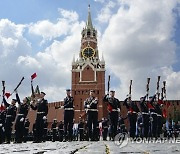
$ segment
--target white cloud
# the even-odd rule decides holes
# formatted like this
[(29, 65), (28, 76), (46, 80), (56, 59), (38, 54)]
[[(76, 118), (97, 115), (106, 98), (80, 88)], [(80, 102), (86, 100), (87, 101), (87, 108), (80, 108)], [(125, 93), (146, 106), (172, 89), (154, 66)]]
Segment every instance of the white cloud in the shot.
[[(54, 41), (50, 45), (43, 50), (38, 52), (34, 55), (30, 55), (20, 56), (17, 63), (19, 68), (21, 68), (21, 70), (25, 70), (26, 75), (28, 71), (37, 72), (38, 76), (35, 82), (39, 84), (41, 90), (47, 91), (47, 98), (51, 101), (58, 101), (63, 99), (64, 95), (65, 89), (71, 87), (71, 64), (74, 53), (78, 54), (80, 47), (81, 31), (85, 24), (85, 22), (80, 23), (77, 19), (79, 18), (75, 15), (78, 13), (72, 13), (71, 11), (59, 10), (63, 12), (63, 16), (58, 19), (57, 23), (53, 23), (49, 21), (50, 25), (48, 29), (46, 24), (42, 24), (48, 22), (46, 21), (37, 22), (41, 24), (31, 24), (30, 28), (30, 32), (34, 32), (40, 28), (40, 33), (36, 33), (41, 35), (45, 38), (50, 38)], [(65, 37), (60, 41), (53, 38), (58, 37), (62, 34), (57, 31), (62, 28), (59, 25), (62, 20), (66, 25), (67, 33), (63, 31)], [(52, 32), (47, 31), (51, 26)], [(41, 33), (43, 29), (45, 30)], [(47, 32), (47, 35), (44, 33)]]
[[(176, 4), (175, 1), (168, 0), (166, 1), (161, 0), (152, 2), (152, 0), (139, 0), (137, 1), (127, 0), (121, 2), (115, 6), (121, 6), (116, 13), (113, 14), (112, 9), (115, 4), (110, 2), (106, 4), (104, 9), (102, 9), (97, 17), (103, 16), (103, 12), (108, 25), (102, 34), (98, 34), (99, 38), (98, 42), (99, 50), (103, 51), (107, 67), (121, 82), (116, 88), (119, 98), (123, 99), (128, 92), (129, 80), (133, 78), (133, 98), (136, 99), (145, 93), (146, 78), (151, 76), (151, 95), (155, 92), (156, 88), (155, 88), (157, 76), (161, 75), (163, 80), (167, 80), (167, 96), (171, 99), (179, 99), (179, 94), (180, 72), (174, 72), (171, 67), (175, 60), (175, 53), (176, 45), (172, 40), (174, 33), (175, 17), (172, 12), (172, 11)], [(78, 56), (80, 48), (81, 32), (86, 22), (80, 22), (76, 12), (59, 9), (60, 16), (55, 23), (50, 20), (43, 20), (27, 25), (22, 25), (16, 24), (6, 19), (0, 20), (0, 52), (2, 52), (0, 59), (0, 71), (1, 69), (0, 75), (2, 78), (7, 80), (7, 88), (10, 92), (23, 75), (26, 79), (19, 90), (21, 96), (30, 95), (30, 77), (35, 71), (38, 76), (34, 81), (34, 85), (39, 84), (41, 90), (45, 91), (47, 94), (47, 99), (50, 101), (57, 101), (62, 100), (65, 94), (64, 89), (71, 87), (71, 62), (74, 54)], [(24, 34), (26, 28), (28, 32), (28, 35), (32, 35), (32, 37), (41, 36), (43, 44), (48, 42), (47, 48), (36, 51), (36, 52), (32, 50), (31, 43), (28, 42)], [(102, 22), (97, 26), (101, 27)], [(60, 36), (62, 40), (58, 40)]]
[(115, 2), (111, 1), (109, 1), (106, 5), (105, 3), (105, 7), (103, 7), (98, 15), (97, 20), (100, 22), (104, 23), (108, 22), (111, 17), (112, 13), (112, 10), (115, 6)]
[[(170, 74), (166, 75), (163, 73), (166, 69), (170, 69), (172, 64), (175, 62), (175, 54), (176, 44), (172, 40), (174, 33), (174, 28), (176, 20), (172, 10), (176, 7), (177, 1), (173, 1), (169, 0), (165, 1), (140, 0), (136, 1), (128, 0), (126, 1), (119, 1), (119, 4), (127, 5), (128, 9), (126, 9), (121, 5), (117, 13), (113, 14), (110, 18), (108, 26), (103, 34), (99, 44), (100, 50), (104, 52), (107, 66), (116, 76), (120, 79), (121, 83), (117, 88), (120, 99), (124, 98), (128, 92), (129, 83), (130, 79), (133, 79), (133, 98), (138, 100), (140, 96), (145, 94), (145, 86), (147, 77), (152, 77), (151, 90), (151, 94), (155, 93), (156, 89), (155, 87), (158, 74), (161, 75), (163, 80), (167, 79), (169, 81), (173, 80), (172, 78), (174, 72), (177, 80), (179, 79), (179, 72), (175, 72), (171, 70)], [(178, 86), (174, 89), (172, 84), (169, 84), (167, 89), (172, 89), (168, 96), (172, 99), (179, 98), (178, 94), (180, 90)]]
[(104, 3), (106, 1), (104, 0), (94, 0), (95, 2)]
[(48, 40), (51, 40), (55, 38), (59, 37), (63, 35), (68, 35), (72, 28), (71, 26), (77, 22), (79, 17), (77, 13), (73, 11), (69, 11), (62, 9), (58, 9), (59, 12), (61, 17), (59, 19), (58, 18), (56, 23), (52, 23), (51, 21), (47, 20), (38, 21), (36, 24), (32, 23), (29, 28), (29, 32), (30, 34), (34, 34), (42, 37), (43, 39), (44, 40), (40, 43), (45, 43), (47, 39)]

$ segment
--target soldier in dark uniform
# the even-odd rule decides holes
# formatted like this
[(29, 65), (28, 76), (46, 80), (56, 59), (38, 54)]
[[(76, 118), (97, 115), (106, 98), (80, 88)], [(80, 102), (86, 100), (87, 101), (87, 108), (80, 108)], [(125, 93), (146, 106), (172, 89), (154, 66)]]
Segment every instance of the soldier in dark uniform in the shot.
[(30, 101), (26, 96), (23, 100), (23, 102), (21, 102), (19, 96), (17, 92), (16, 95), (16, 99), (19, 105), (18, 110), (18, 112), (15, 125), (15, 143), (22, 143), (24, 133), (23, 135), (23, 133), (25, 128), (24, 129), (24, 125), (25, 119), (28, 113), (29, 107), (28, 102)]
[(149, 97), (149, 102), (148, 102), (150, 117), (150, 125), (149, 136), (152, 137), (157, 137), (157, 113), (155, 107), (155, 102), (156, 94), (153, 96)]
[[(98, 100), (99, 99), (95, 98), (95, 92), (96, 91), (92, 90), (90, 92), (90, 97), (85, 100), (84, 105), (85, 110), (87, 110), (87, 117), (88, 133), (88, 137), (91, 141), (95, 141), (96, 130), (98, 117), (98, 112), (97, 108)], [(93, 124), (93, 128), (92, 130), (92, 126)]]
[(67, 95), (65, 99), (64, 97), (64, 133), (65, 137), (64, 141), (72, 141), (73, 137), (73, 127), (74, 111), (74, 100), (72, 96), (71, 95), (71, 90), (69, 89), (67, 89), (66, 92)]
[(112, 138), (114, 139), (115, 135), (116, 137), (117, 132), (117, 128), (119, 116), (120, 108), (121, 108), (119, 100), (116, 98), (115, 97), (115, 92), (116, 91), (112, 90), (110, 92), (110, 98), (109, 95), (106, 95), (103, 100), (103, 101), (108, 103), (109, 108), (109, 112), (111, 127)]
[(96, 130), (95, 141), (99, 141), (100, 139), (100, 130), (99, 123), (102, 121), (98, 121), (97, 123)]
[(149, 110), (146, 102), (145, 102), (147, 95), (145, 95), (145, 96), (140, 98), (140, 105), (142, 117), (143, 124), (142, 137), (143, 137), (147, 138), (149, 133)]
[(28, 118), (25, 119), (24, 128), (25, 128), (24, 131), (24, 142), (27, 142), (28, 138), (29, 129), (30, 123)]
[(123, 133), (127, 132), (124, 120), (128, 117), (124, 118), (121, 116), (120, 115), (118, 122), (119, 128), (119, 132), (117, 133)]
[(56, 134), (57, 136), (57, 119), (54, 119), (52, 124), (51, 127), (53, 137), (52, 135), (52, 141), (55, 142), (57, 137)]
[(84, 123), (84, 140), (89, 141), (88, 128), (88, 124), (86, 120)]
[(59, 136), (59, 141), (62, 142), (63, 141), (64, 131), (64, 125), (62, 121), (61, 120), (58, 126)]
[(36, 123), (34, 123), (33, 126), (33, 142), (36, 142), (37, 140), (37, 136), (36, 127)]
[(4, 130), (5, 124), (6, 114), (6, 110), (4, 106), (3, 108), (0, 112), (0, 144), (4, 142), (5, 137), (5, 133), (4, 135), (5, 132), (5, 128)]
[(0, 143), (1, 145), (4, 141), (4, 136), (3, 138), (4, 134), (4, 120), (3, 111), (0, 111)]
[(108, 121), (110, 121), (106, 118), (103, 118), (102, 121), (102, 132), (103, 140), (106, 141), (107, 140), (108, 128)]
[(84, 139), (84, 124), (82, 120), (81, 119), (78, 125), (78, 132), (80, 136), (80, 141), (83, 141)]
[(139, 108), (138, 108), (136, 103), (131, 100), (131, 95), (127, 95), (127, 98), (125, 99), (123, 104), (125, 105), (128, 110), (128, 118), (130, 127), (129, 129), (130, 137), (134, 138), (136, 133), (136, 125), (137, 117), (139, 110)]
[(47, 141), (48, 125), (47, 118), (47, 117), (43, 119), (43, 142)]
[(37, 115), (36, 120), (35, 124), (36, 122), (36, 132), (37, 138), (35, 142), (40, 143), (38, 142), (42, 142), (43, 136), (43, 122), (44, 120), (42, 119), (46, 119), (46, 117), (48, 113), (48, 102), (45, 98), (44, 100), (44, 96), (47, 95), (43, 92), (42, 91), (39, 97), (41, 98), (38, 100), (36, 100), (31, 103), (31, 105), (30, 105), (33, 110), (37, 110)]
[(157, 134), (156, 132), (157, 137), (160, 137), (160, 135), (162, 132), (163, 123), (162, 120), (163, 120), (162, 117), (162, 109), (163, 103), (162, 105), (161, 100), (157, 100), (159, 101), (155, 104), (155, 108), (157, 115)]
[(17, 107), (15, 105), (17, 100), (16, 99), (12, 99), (11, 104), (8, 104), (5, 98), (3, 96), (3, 100), (5, 107), (6, 105), (6, 112), (5, 127), (5, 137), (7, 142), (5, 142), (9, 144), (11, 140), (11, 135), (13, 123), (15, 119), (16, 115)]

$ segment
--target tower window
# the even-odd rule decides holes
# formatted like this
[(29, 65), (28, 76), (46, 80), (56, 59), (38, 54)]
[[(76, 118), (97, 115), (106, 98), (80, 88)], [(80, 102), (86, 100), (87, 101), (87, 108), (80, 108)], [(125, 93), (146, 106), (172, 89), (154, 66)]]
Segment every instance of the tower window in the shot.
[(90, 31), (87, 31), (87, 35), (90, 36)]

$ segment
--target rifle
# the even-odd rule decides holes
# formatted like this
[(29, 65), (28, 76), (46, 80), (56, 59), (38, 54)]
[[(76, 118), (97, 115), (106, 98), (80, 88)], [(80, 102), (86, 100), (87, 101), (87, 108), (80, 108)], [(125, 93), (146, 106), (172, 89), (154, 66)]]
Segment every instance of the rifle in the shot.
[(131, 96), (132, 88), (132, 80), (130, 80), (129, 93), (130, 97)]
[(31, 89), (32, 95), (31, 95), (33, 99), (35, 98), (35, 94), (33, 84), (33, 80), (31, 80)]
[(18, 89), (22, 82), (22, 81), (26, 78), (22, 77), (21, 81), (20, 81), (14, 90), (11, 94), (11, 95)]
[[(2, 88), (3, 86), (2, 93), (3, 98), (5, 94), (5, 81), (2, 81)], [(3, 104), (3, 99), (2, 102)], [(1, 107), (2, 107), (1, 105), (0, 109)], [(3, 109), (1, 109), (1, 110), (2, 110)]]
[[(108, 94), (109, 96), (110, 84), (110, 74), (108, 77)], [(108, 111), (111, 112), (112, 112), (112, 108), (111, 104), (108, 103), (107, 108)]]
[(161, 88), (162, 92), (161, 93), (161, 100), (165, 99), (164, 98), (164, 88)]
[(147, 100), (149, 95), (149, 90), (150, 78), (147, 78), (147, 85), (146, 89), (147, 93)]
[(157, 95), (158, 97), (157, 97), (159, 101), (159, 95), (160, 95), (159, 90), (159, 88), (160, 76), (158, 76), (157, 87)]
[(2, 85), (3, 89), (2, 92), (2, 96), (6, 95), (5, 94), (5, 81), (2, 81)]
[(166, 100), (166, 81), (163, 81), (163, 85), (164, 97)]
[(110, 85), (110, 74), (108, 77), (108, 93), (109, 95)]

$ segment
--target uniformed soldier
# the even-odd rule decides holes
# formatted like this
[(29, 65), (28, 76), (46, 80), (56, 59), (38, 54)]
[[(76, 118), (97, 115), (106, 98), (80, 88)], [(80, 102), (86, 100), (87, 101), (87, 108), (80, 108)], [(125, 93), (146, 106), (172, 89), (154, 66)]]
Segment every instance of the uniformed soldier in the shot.
[(102, 121), (102, 132), (103, 140), (106, 141), (107, 140), (108, 128), (108, 121), (110, 121), (106, 118), (103, 118)]
[(0, 111), (0, 144), (2, 144), (4, 140), (3, 136), (4, 132), (4, 128), (3, 115), (3, 111)]
[(43, 142), (47, 141), (48, 137), (47, 138), (48, 130), (48, 126), (47, 117), (43, 119)]
[(4, 107), (4, 109), (0, 111), (0, 144), (4, 142), (5, 136), (5, 124), (6, 114), (6, 110)]
[(156, 139), (157, 135), (157, 113), (155, 107), (155, 102), (156, 94), (153, 96), (151, 96), (150, 95), (148, 104), (149, 108), (150, 119), (150, 123), (149, 136), (151, 137), (155, 137)]
[(41, 99), (33, 101), (30, 106), (32, 106), (30, 107), (34, 110), (37, 110), (36, 123), (35, 121), (36, 132), (37, 138), (35, 142), (40, 143), (38, 142), (42, 142), (43, 136), (43, 122), (44, 120), (42, 119), (46, 119), (46, 117), (48, 113), (48, 101), (45, 99), (44, 98), (46, 94), (43, 92), (42, 91), (39, 97)]
[(51, 124), (52, 136), (52, 141), (55, 142), (57, 137), (56, 134), (57, 136), (57, 119), (54, 119), (52, 125)]
[(96, 130), (95, 141), (99, 141), (100, 139), (100, 129), (99, 125), (100, 121), (97, 122)]
[(142, 117), (143, 124), (142, 137), (143, 137), (147, 138), (149, 133), (149, 110), (146, 102), (145, 102), (147, 95), (145, 95), (145, 96), (140, 98), (140, 105)]
[(62, 142), (63, 141), (64, 131), (64, 126), (63, 121), (60, 121), (58, 126), (59, 136), (59, 141)]
[(22, 143), (23, 139), (23, 135), (25, 134), (23, 134), (25, 127), (24, 129), (24, 125), (25, 119), (28, 113), (29, 107), (28, 102), (30, 101), (26, 96), (23, 100), (23, 102), (21, 102), (19, 96), (17, 92), (16, 95), (16, 99), (18, 103), (19, 107), (18, 108), (18, 112), (15, 125), (15, 143)]
[(73, 130), (73, 126), (74, 112), (74, 100), (72, 96), (71, 95), (71, 90), (69, 89), (66, 90), (66, 95), (67, 95), (65, 99), (64, 100), (64, 130), (65, 140), (63, 141), (68, 141), (66, 140), (72, 141)]
[(138, 108), (136, 103), (131, 100), (131, 96), (130, 94), (126, 96), (128, 97), (125, 99), (123, 104), (125, 105), (128, 110), (128, 118), (130, 127), (129, 130), (130, 137), (134, 138), (136, 134), (136, 125), (137, 117), (139, 110), (139, 108)]
[(116, 135), (117, 133), (117, 128), (119, 116), (119, 113), (121, 108), (119, 100), (116, 98), (115, 97), (115, 92), (116, 91), (112, 90), (110, 92), (110, 98), (109, 95), (106, 95), (103, 100), (103, 101), (108, 103), (109, 109), (109, 113), (111, 129), (112, 136), (113, 140)]
[(163, 124), (162, 119), (163, 121), (162, 114), (162, 107), (163, 105), (160, 100), (155, 104), (155, 108), (157, 115), (157, 132), (156, 133), (157, 137), (160, 137), (160, 135), (162, 132), (162, 128)]
[(80, 141), (83, 141), (84, 139), (84, 124), (82, 120), (81, 119), (78, 125), (78, 132), (80, 137)]
[[(87, 117), (88, 133), (88, 137), (91, 141), (95, 141), (96, 133), (97, 122), (98, 116), (98, 112), (97, 108), (98, 100), (95, 96), (95, 92), (94, 90), (90, 90), (90, 97), (85, 100), (84, 105), (85, 110), (87, 110)], [(92, 130), (92, 126), (93, 124), (93, 128)]]
[(88, 124), (87, 119), (84, 123), (84, 140), (89, 141), (88, 128)]
[(118, 121), (119, 129), (118, 133), (123, 133), (127, 132), (124, 120), (128, 117), (124, 118), (121, 116), (120, 116)]
[(25, 128), (24, 131), (24, 142), (27, 142), (28, 138), (29, 129), (30, 123), (28, 118), (25, 119), (24, 128)]
[(9, 144), (11, 140), (11, 135), (13, 123), (15, 119), (16, 115), (17, 107), (15, 105), (17, 100), (16, 99), (12, 99), (11, 104), (8, 104), (5, 98), (6, 97), (3, 97), (3, 101), (6, 108), (6, 112), (5, 127), (5, 135), (6, 143)]
[(33, 142), (37, 142), (37, 136), (36, 127), (36, 123), (33, 124), (33, 130), (32, 128), (33, 132)]

